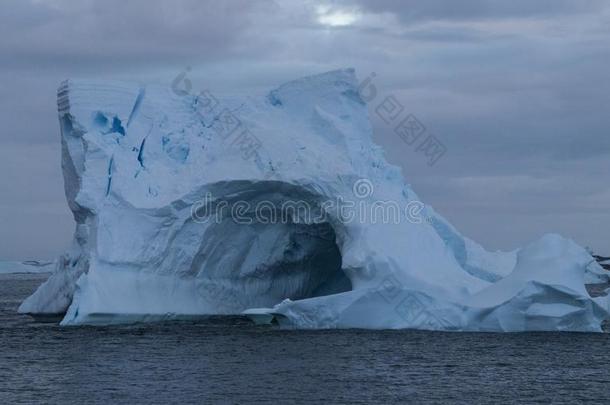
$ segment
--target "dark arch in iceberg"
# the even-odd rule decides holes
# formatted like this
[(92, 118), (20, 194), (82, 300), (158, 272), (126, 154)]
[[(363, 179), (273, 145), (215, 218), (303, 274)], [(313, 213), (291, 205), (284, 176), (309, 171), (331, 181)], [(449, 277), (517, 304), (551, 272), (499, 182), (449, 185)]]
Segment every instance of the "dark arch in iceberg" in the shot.
[(285, 299), (298, 300), (336, 294), (352, 290), (352, 283), (342, 269), (342, 258), (333, 221), (319, 210), (321, 197), (302, 187), (277, 181), (238, 181), (212, 185), (210, 195), (220, 195), (208, 201), (195, 203), (192, 207), (194, 220), (200, 222), (204, 230), (201, 236), (201, 243), (187, 272), (194, 277), (203, 296), (207, 297), (217, 313), (238, 313), (249, 308), (272, 306), (281, 302)]

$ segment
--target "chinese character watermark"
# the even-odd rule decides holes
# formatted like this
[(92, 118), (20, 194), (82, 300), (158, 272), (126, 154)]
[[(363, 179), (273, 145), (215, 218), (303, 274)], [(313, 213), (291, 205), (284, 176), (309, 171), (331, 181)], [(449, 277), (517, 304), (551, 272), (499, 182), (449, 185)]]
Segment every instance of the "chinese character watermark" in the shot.
[[(225, 107), (223, 107), (217, 97), (210, 91), (206, 89), (201, 91), (195, 96), (195, 102), (194, 106), (197, 113), (204, 121), (207, 117), (212, 116), (211, 128), (222, 141), (232, 148), (238, 151), (243, 159), (248, 160), (254, 157), (262, 146), (262, 142), (253, 134), (234, 112)], [(192, 68), (188, 67), (172, 81), (171, 88), (173, 93), (179, 96), (186, 96), (191, 95), (192, 81), (186, 76)], [(266, 177), (272, 177), (273, 173), (272, 174)]]
[[(447, 148), (438, 138), (431, 134), (427, 133), (426, 127), (412, 114), (404, 114), (406, 109), (398, 100), (394, 95), (390, 94), (372, 108), (376, 115), (387, 125), (392, 126), (393, 131), (408, 146), (414, 147), (415, 151), (423, 154), (427, 159), (428, 165), (432, 166), (438, 162), (447, 152)], [(378, 94), (377, 88), (372, 82), (376, 75), (374, 71), (362, 81), (358, 88), (360, 96), (365, 102), (369, 103), (373, 101), (377, 98)]]

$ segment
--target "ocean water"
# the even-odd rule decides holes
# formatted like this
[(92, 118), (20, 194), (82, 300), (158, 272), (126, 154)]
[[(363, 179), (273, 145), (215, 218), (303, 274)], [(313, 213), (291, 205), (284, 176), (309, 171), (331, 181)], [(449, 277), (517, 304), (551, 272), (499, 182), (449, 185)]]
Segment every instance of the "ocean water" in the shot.
[(255, 326), (240, 317), (212, 318), (205, 322), (146, 324), (118, 327), (60, 327), (54, 324), (37, 323), (16, 313), (19, 303), (43, 281), (46, 275), (0, 275), (0, 404), (27, 403), (270, 403), (280, 404), (322, 402), (352, 404), (391, 403), (589, 403), (601, 404), (610, 403), (610, 334), (558, 333), (524, 333), (516, 334), (346, 330), (306, 331), (281, 330), (272, 326)]

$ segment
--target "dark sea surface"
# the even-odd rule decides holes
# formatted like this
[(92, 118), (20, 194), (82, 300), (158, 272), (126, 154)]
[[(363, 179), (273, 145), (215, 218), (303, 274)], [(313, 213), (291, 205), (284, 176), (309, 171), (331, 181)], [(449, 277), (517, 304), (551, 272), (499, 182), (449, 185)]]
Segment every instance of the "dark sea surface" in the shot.
[(46, 275), (0, 275), (0, 404), (27, 403), (273, 403), (277, 404), (304, 403), (513, 403), (610, 403), (610, 334), (558, 333), (528, 333), (516, 334), (346, 330), (306, 331), (283, 330), (270, 326), (255, 326), (240, 318), (214, 318), (204, 322), (147, 324), (119, 327), (60, 327), (55, 324), (38, 323), (15, 312), (19, 303), (45, 279)]

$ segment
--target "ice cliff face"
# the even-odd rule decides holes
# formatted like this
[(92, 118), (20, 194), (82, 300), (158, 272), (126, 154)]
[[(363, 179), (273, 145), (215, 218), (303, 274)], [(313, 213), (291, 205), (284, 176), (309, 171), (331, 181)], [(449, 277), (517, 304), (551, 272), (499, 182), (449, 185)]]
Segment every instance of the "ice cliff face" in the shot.
[(406, 328), (503, 331), (548, 330), (600, 331), (600, 324), (608, 315), (608, 298), (591, 298), (585, 289), (585, 277), (602, 277), (591, 256), (573, 242), (551, 234), (518, 251), (490, 253), (462, 235), (428, 206), (422, 205), (397, 168), (386, 163), (382, 151), (371, 141), (371, 129), (353, 70), (348, 69), (296, 80), (261, 96), (218, 98), (209, 93), (191, 94), (169, 88), (116, 82), (66, 81), (57, 91), (66, 197), (77, 224), (72, 248), (59, 259), (53, 276), (20, 306), (20, 312), (35, 314), (64, 314), (62, 325), (107, 323), (194, 317), (209, 314), (238, 314), (244, 311), (257, 321), (277, 320), (281, 324), (299, 328)]

